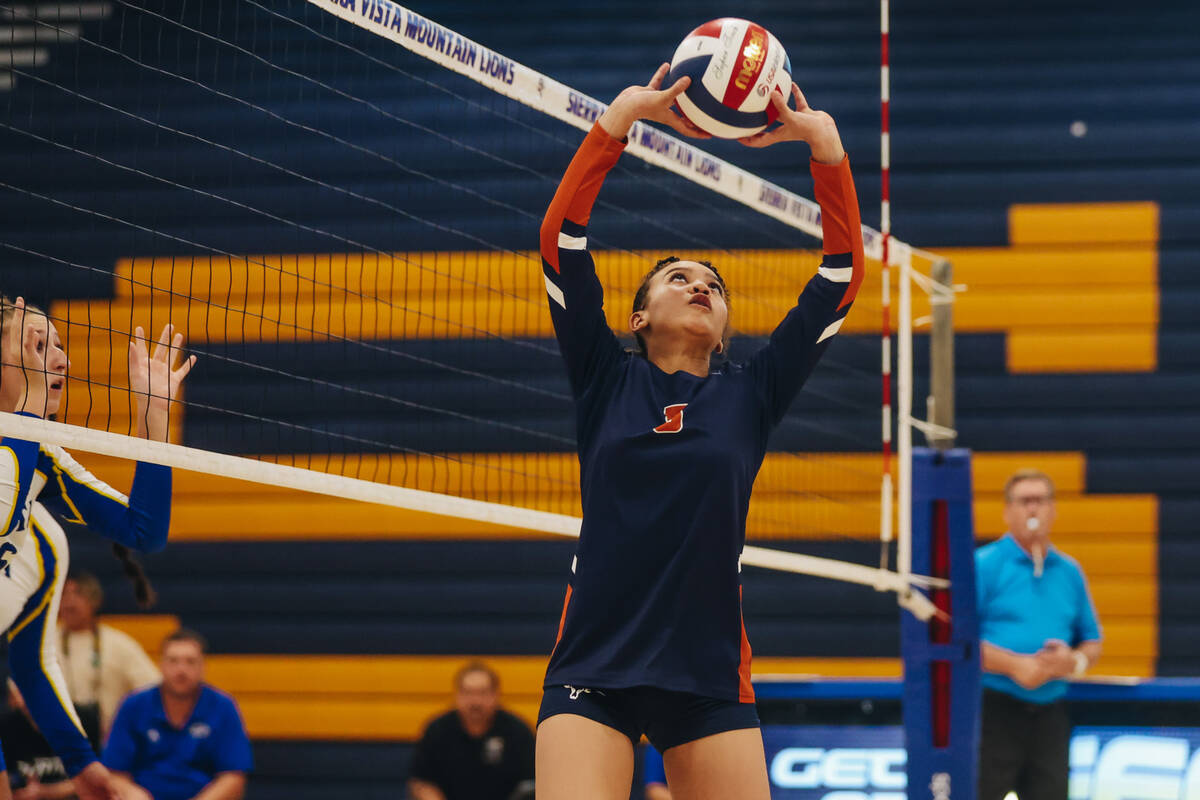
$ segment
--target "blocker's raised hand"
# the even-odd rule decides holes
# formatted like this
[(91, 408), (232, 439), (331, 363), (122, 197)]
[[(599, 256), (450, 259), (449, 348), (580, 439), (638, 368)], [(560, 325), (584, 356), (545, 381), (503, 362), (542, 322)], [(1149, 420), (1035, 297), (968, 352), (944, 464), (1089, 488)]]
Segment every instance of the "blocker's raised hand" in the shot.
[(664, 62), (655, 72), (648, 84), (631, 86), (620, 92), (597, 121), (605, 131), (615, 138), (624, 138), (635, 120), (644, 119), (665, 124), (681, 134), (694, 138), (711, 138), (709, 135), (672, 110), (677, 97), (687, 89), (691, 81), (686, 75), (666, 89), (660, 88), (670, 68), (669, 64)]
[(752, 136), (737, 140), (747, 146), (759, 148), (786, 141), (804, 141), (810, 145), (814, 159), (822, 163), (835, 164), (840, 162), (845, 154), (835, 122), (828, 113), (811, 109), (797, 84), (792, 83), (792, 92), (797, 107), (793, 110), (787, 104), (787, 99), (777, 91), (771, 94), (770, 100), (778, 112), (778, 125)]
[(137, 398), (139, 422), (145, 422), (148, 437), (163, 442), (166, 438), (167, 414), (170, 402), (178, 398), (180, 386), (196, 361), (195, 355), (185, 358), (176, 365), (179, 356), (182, 352), (183, 338), (182, 333), (176, 333), (172, 324), (163, 327), (152, 353), (148, 353), (144, 331), (139, 325), (130, 341), (129, 358), (129, 372), (130, 388)]

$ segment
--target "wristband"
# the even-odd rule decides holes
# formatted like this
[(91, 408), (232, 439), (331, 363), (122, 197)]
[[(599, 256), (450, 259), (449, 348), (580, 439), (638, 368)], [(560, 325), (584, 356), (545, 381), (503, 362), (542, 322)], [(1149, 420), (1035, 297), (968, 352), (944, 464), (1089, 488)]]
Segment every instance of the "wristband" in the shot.
[(1075, 662), (1075, 667), (1071, 677), (1079, 677), (1083, 675), (1090, 665), (1089, 657), (1083, 652), (1076, 650), (1073, 654)]

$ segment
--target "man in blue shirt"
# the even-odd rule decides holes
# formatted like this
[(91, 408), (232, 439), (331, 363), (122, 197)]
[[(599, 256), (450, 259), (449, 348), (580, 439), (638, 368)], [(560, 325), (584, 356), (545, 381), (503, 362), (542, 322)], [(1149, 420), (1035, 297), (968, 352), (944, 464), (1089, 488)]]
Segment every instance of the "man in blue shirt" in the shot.
[(1050, 476), (1036, 470), (1022, 470), (1010, 477), (1005, 486), (1004, 518), (1009, 531), (999, 540), (976, 550), (977, 586), (984, 688), (978, 800), (1001, 800), (1012, 790), (1023, 800), (1067, 800), (1070, 723), (1063, 699), (1069, 677), (1080, 677), (1101, 653), (1101, 634), (1085, 578), (1078, 564), (1050, 544), (1050, 531), (1055, 518), (1055, 490)]
[(130, 695), (119, 708), (101, 760), (119, 780), (124, 800), (240, 800), (245, 793), (246, 774), (252, 767), (250, 744), (236, 704), (229, 696), (203, 683), (205, 640), (199, 633), (182, 628), (166, 638), (162, 650), (162, 684)]

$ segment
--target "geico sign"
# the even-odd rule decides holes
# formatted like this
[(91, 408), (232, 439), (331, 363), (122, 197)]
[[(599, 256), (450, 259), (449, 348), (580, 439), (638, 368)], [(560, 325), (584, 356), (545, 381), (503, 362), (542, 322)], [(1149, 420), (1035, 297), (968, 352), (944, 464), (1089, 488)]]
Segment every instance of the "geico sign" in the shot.
[(779, 788), (790, 789), (828, 788), (835, 789), (904, 789), (906, 782), (906, 751), (902, 748), (797, 748), (781, 749), (770, 762), (770, 775), (772, 783)]
[(1189, 756), (1190, 744), (1187, 739), (1156, 735), (1123, 735), (1115, 737), (1101, 745), (1099, 737), (1092, 735), (1078, 735), (1072, 740), (1070, 797), (1074, 800), (1123, 800), (1136, 797), (1140, 800), (1200, 800), (1200, 749)]

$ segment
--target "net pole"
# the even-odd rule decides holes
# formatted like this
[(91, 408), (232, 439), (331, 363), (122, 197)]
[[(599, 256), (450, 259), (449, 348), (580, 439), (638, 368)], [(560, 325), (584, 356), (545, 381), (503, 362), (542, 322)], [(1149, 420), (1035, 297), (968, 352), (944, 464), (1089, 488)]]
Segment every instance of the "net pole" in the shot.
[(880, 0), (880, 53), (881, 57), (880, 82), (881, 129), (880, 134), (881, 160), (881, 211), (880, 234), (881, 264), (881, 350), (882, 430), (881, 434), (882, 468), (880, 508), (881, 570), (889, 567), (889, 548), (893, 538), (892, 412), (891, 404), (892, 380), (890, 270), (890, 129), (889, 0)]
[[(940, 450), (946, 450), (954, 446), (955, 438), (953, 431), (955, 422), (953, 323), (953, 292), (940, 289), (931, 292), (930, 379), (931, 395), (928, 419), (935, 426), (927, 436), (930, 446)], [(951, 287), (953, 279), (952, 263), (945, 259), (939, 259), (932, 264), (931, 279), (942, 287)]]
[(912, 573), (912, 438), (913, 424), (912, 409), (913, 387), (912, 290), (912, 261), (910, 253), (899, 262), (898, 290), (899, 294), (897, 352), (898, 381), (897, 388), (898, 529), (896, 570), (903, 578)]

